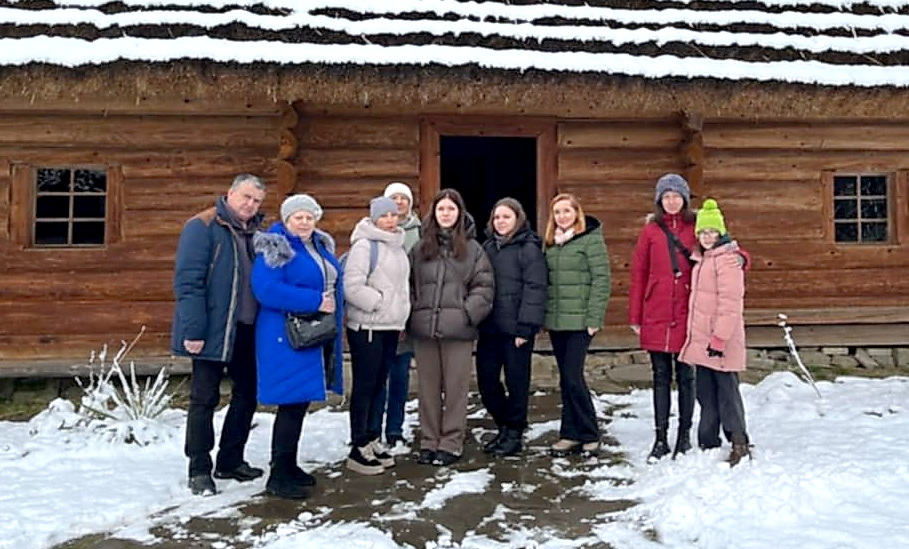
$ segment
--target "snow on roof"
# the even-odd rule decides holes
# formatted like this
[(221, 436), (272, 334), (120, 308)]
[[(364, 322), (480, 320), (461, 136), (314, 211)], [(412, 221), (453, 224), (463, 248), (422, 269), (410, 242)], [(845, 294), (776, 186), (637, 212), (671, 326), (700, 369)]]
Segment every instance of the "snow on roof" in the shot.
[(593, 72), (654, 78), (679, 77), (793, 82), (842, 86), (909, 86), (909, 1), (877, 0), (855, 3), (826, 0), (761, 0), (742, 2), (723, 0), (487, 0), (480, 2), (453, 0), (257, 0), (144, 0), (51, 2), (46, 0), (0, 0), (0, 66), (46, 63), (65, 66), (100, 64), (121, 60), (161, 62), (183, 59), (209, 59), (217, 62), (302, 64), (311, 63), (366, 65), (475, 65), (495, 69)]

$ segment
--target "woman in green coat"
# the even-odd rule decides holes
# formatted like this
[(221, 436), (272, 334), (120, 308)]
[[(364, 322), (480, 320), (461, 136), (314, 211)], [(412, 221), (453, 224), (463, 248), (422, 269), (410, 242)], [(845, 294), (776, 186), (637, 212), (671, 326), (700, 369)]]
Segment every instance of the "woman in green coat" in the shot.
[(602, 328), (611, 284), (609, 260), (600, 222), (596, 219), (585, 215), (577, 198), (570, 194), (559, 194), (550, 202), (550, 214), (545, 233), (545, 253), (548, 270), (548, 289), (545, 325), (549, 332), (553, 350), (559, 368), (562, 409), (560, 439), (551, 448), (551, 455), (561, 457), (576, 453), (595, 455), (599, 450), (599, 433), (594, 406), (584, 375), (584, 363), (592, 337)]

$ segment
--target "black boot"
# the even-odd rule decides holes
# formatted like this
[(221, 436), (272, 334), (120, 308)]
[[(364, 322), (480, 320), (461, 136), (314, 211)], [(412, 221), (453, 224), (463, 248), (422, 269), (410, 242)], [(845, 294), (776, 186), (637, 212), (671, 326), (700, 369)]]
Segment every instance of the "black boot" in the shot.
[(505, 437), (506, 433), (506, 428), (499, 426), (498, 431), (495, 437), (489, 441), (484, 444), (483, 449), (484, 453), (495, 453), (502, 443)]
[(671, 453), (667, 440), (667, 434), (665, 430), (656, 430), (656, 439), (647, 459), (648, 463), (654, 463), (667, 455)]
[(738, 435), (732, 435), (732, 449), (726, 461), (729, 463), (730, 467), (735, 467), (740, 461), (746, 457), (752, 460), (752, 456), (748, 441), (744, 436)]
[(280, 458), (271, 463), (271, 471), (266, 486), (266, 492), (270, 495), (284, 499), (299, 500), (307, 498), (309, 494), (307, 487), (296, 471), (296, 464), (291, 462), (285, 458)]
[(522, 451), (523, 447), (522, 445), (523, 431), (518, 429), (506, 428), (499, 446), (492, 451), (494, 455), (501, 457), (512, 456), (517, 454)]
[(671, 459), (675, 460), (678, 455), (687, 453), (691, 449), (690, 434), (689, 429), (685, 429), (679, 428), (679, 429), (674, 449)]

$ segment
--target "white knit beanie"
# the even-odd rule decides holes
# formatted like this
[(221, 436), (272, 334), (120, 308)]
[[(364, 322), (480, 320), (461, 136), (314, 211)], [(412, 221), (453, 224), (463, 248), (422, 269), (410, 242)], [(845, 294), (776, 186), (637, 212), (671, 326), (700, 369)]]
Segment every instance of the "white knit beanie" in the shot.
[(285, 223), (291, 215), (299, 211), (304, 210), (310, 212), (314, 217), (316, 221), (320, 220), (323, 214), (323, 209), (313, 197), (307, 194), (296, 194), (285, 199), (280, 208), (281, 218)]
[(411, 208), (413, 207), (413, 195), (409, 186), (401, 182), (391, 182), (385, 189), (383, 195), (389, 198), (396, 194), (401, 194), (407, 197), (410, 202)]

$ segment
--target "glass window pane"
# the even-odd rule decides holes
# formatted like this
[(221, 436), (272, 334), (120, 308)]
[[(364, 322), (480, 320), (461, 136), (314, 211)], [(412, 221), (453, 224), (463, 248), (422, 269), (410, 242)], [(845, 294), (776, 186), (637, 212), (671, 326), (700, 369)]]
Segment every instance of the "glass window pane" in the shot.
[(886, 223), (873, 222), (871, 223), (861, 223), (861, 242), (884, 242), (888, 241), (888, 232)]
[(887, 188), (886, 181), (887, 181), (885, 176), (861, 176), (861, 195), (885, 196)]
[(43, 168), (37, 170), (36, 178), (37, 182), (37, 190), (39, 193), (48, 192), (70, 192), (71, 173), (68, 169), (57, 169)]
[(856, 219), (858, 210), (857, 205), (857, 200), (853, 199), (838, 199), (834, 201), (834, 219)]
[(861, 201), (861, 214), (863, 219), (887, 219), (887, 199), (865, 199)]
[(69, 207), (70, 201), (70, 196), (59, 196), (54, 195), (50, 196), (40, 196), (36, 197), (36, 219), (59, 218), (64, 218), (68, 219), (70, 215)]
[(97, 170), (75, 170), (74, 189), (77, 192), (85, 192), (102, 193), (106, 192), (106, 172)]
[(834, 176), (834, 196), (857, 196), (857, 178), (854, 176)]
[(73, 218), (105, 218), (105, 197), (103, 196), (73, 196)]
[(856, 223), (835, 223), (835, 240), (838, 242), (858, 242), (858, 228)]
[(103, 222), (73, 222), (73, 240), (72, 244), (77, 245), (95, 244), (99, 245), (104, 243), (105, 226)]
[(68, 222), (37, 222), (35, 225), (35, 244), (40, 245), (64, 245), (68, 244)]

